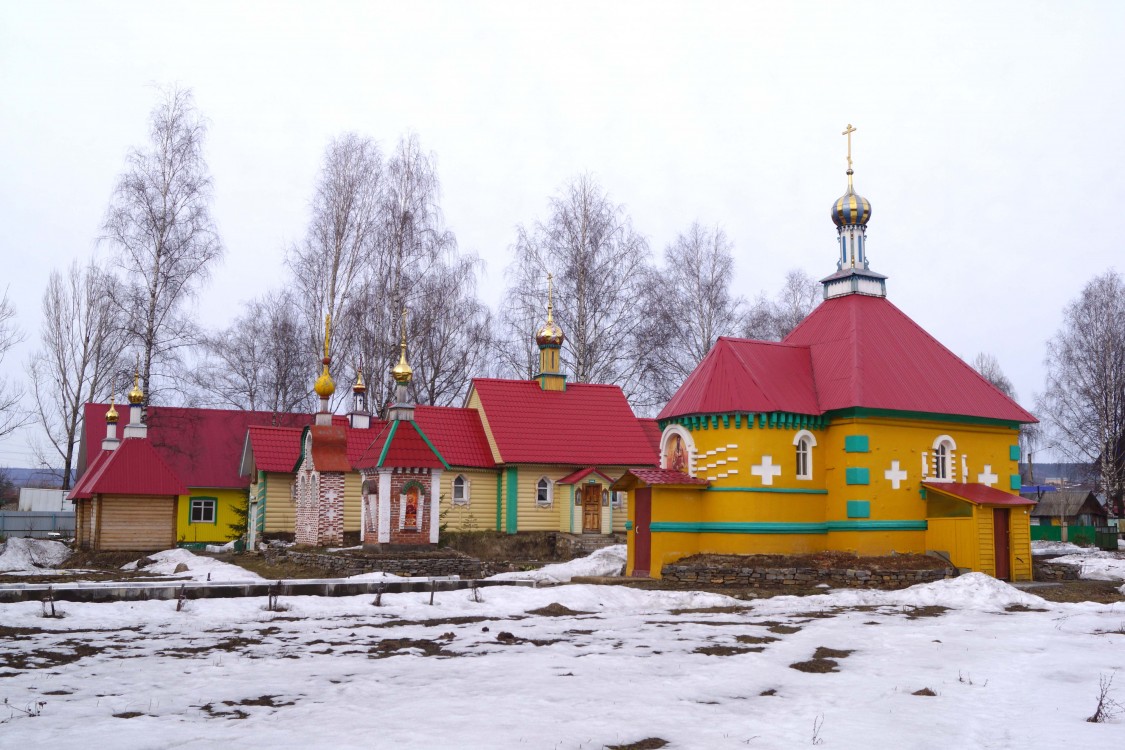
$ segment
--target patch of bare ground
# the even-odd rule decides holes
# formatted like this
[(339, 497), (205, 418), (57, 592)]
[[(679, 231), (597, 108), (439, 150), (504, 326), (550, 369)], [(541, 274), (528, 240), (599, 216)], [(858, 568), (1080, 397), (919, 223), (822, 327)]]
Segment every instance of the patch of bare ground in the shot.
[(367, 654), (371, 658), (386, 658), (407, 653), (424, 656), (456, 656), (457, 654), (446, 650), (443, 643), (428, 639), (397, 638), (399, 639), (383, 639), (369, 649)]
[(1035, 588), (1032, 593), (1046, 600), (1053, 602), (1082, 602), (1089, 601), (1098, 603), (1109, 604), (1125, 601), (1125, 597), (1120, 590), (1122, 581), (1077, 580), (1061, 582), (1056, 586), (1046, 586)]
[(752, 608), (741, 606), (714, 606), (714, 607), (670, 609), (669, 613), (673, 615), (692, 614), (711, 614), (715, 613), (722, 614), (737, 614), (749, 612)]
[(793, 634), (801, 630), (799, 626), (786, 625), (778, 623), (779, 624), (772, 624), (766, 628), (771, 632), (782, 635), (788, 635)]
[(14, 670), (23, 670), (51, 668), (75, 662), (83, 658), (103, 652), (107, 648), (91, 646), (85, 643), (72, 640), (68, 640), (58, 643), (59, 649), (44, 648), (18, 651), (9, 649), (0, 652), (0, 668), (6, 668)]
[(741, 646), (719, 645), (712, 645), (708, 646), (701, 646), (694, 649), (693, 653), (714, 656), (729, 656), (747, 653), (759, 653), (765, 650), (765, 646)]
[[(441, 618), (422, 620), (408, 620), (394, 619), (377, 623), (366, 624), (365, 627), (380, 628), (407, 626), (415, 626), (432, 627), (446, 625), (456, 625), (471, 624), (499, 619), (479, 616), (459, 616), (457, 617)], [(505, 618), (514, 620), (525, 619), (522, 617)]]
[(190, 658), (196, 655), (209, 653), (213, 651), (219, 651), (234, 652), (243, 650), (262, 643), (261, 639), (255, 639), (233, 636), (213, 643), (194, 646), (184, 646), (172, 647), (158, 651), (157, 655), (181, 658)]
[(1005, 612), (1013, 613), (1028, 612), (1044, 612), (1049, 610), (1042, 608), (1034, 607), (1022, 604), (1011, 604), (1005, 607)]
[(737, 642), (747, 644), (765, 644), (778, 641), (780, 639), (769, 636), (738, 635), (735, 639)]
[(507, 645), (514, 645), (530, 643), (538, 647), (545, 646), (560, 642), (561, 639), (536, 639), (524, 638), (516, 636), (510, 632), (502, 631), (496, 635), (497, 642)]
[(142, 712), (136, 711), (128, 711), (124, 712), (112, 714), (116, 718), (129, 719), (147, 715)]
[(813, 658), (807, 661), (794, 663), (788, 666), (799, 671), (810, 673), (821, 673), (838, 672), (839, 663), (835, 660), (850, 656), (853, 651), (833, 649), (826, 647), (818, 647), (814, 653)]
[(917, 696), (925, 696), (932, 697), (937, 695), (932, 689), (928, 688), (923, 688), (918, 690), (911, 693), (912, 695)]
[(528, 611), (527, 614), (539, 616), (556, 617), (584, 615), (593, 614), (590, 612), (573, 610), (559, 603), (555, 602), (540, 608)]
[(910, 607), (905, 610), (906, 617), (911, 620), (923, 618), (938, 617), (947, 612), (950, 608), (938, 605), (930, 605), (919, 607)]
[(199, 554), (238, 566), (255, 573), (269, 580), (288, 580), (338, 577), (338, 573), (323, 567), (301, 564), (282, 558), (267, 559), (264, 555), (256, 553), (228, 553), (208, 554), (196, 552)]
[(605, 750), (658, 750), (665, 747), (669, 744), (666, 740), (656, 737), (650, 737), (632, 743), (612, 745), (605, 745)]

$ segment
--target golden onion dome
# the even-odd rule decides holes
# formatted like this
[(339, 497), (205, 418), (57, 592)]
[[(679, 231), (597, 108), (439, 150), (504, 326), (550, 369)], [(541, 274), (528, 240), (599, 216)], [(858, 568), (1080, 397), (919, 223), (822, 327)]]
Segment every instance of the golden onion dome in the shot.
[(111, 398), (111, 403), (105, 415), (106, 424), (116, 424), (119, 420), (119, 415), (115, 407), (115, 403), (113, 398)]
[(870, 201), (856, 193), (852, 184), (852, 169), (847, 170), (849, 183), (847, 192), (833, 203), (831, 211), (831, 218), (837, 227), (850, 226), (866, 226), (871, 216), (872, 211)]
[(549, 315), (547, 323), (542, 326), (536, 333), (535, 339), (537, 344), (541, 347), (546, 346), (561, 346), (564, 340), (564, 334), (561, 328), (551, 320)]
[(139, 405), (143, 403), (144, 399), (144, 394), (139, 385), (139, 373), (136, 373), (133, 386), (127, 394), (128, 401), (132, 405)]
[(400, 384), (405, 384), (410, 382), (413, 374), (413, 370), (406, 360), (405, 345), (403, 345), (399, 363), (392, 369), (392, 376), (395, 381)]
[(355, 383), (352, 388), (353, 392), (357, 394), (364, 393), (366, 390), (366, 386), (364, 382), (363, 377), (362, 371), (357, 371), (357, 379)]
[(321, 399), (328, 399), (335, 393), (335, 383), (329, 372), (329, 365), (331, 361), (329, 357), (326, 357), (322, 360), (323, 364), (323, 368), (322, 372), (315, 382), (314, 386), (314, 390)]

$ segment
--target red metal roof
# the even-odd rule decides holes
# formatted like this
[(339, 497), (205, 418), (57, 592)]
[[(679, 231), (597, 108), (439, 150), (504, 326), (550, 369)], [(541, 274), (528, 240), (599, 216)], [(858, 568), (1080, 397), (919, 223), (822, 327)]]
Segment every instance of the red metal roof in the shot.
[(187, 494), (188, 487), (172, 468), (168, 466), (150, 440), (141, 437), (122, 440), (115, 450), (102, 452), (80, 479), (68, 497), (72, 500), (89, 498), (96, 494), (172, 496)]
[(639, 420), (653, 451), (659, 455), (660, 444), (662, 437), (662, 432), (658, 419), (644, 418), (639, 419)]
[(447, 462), (430, 445), (416, 424), (410, 421), (391, 421), (355, 463), (356, 469), (366, 469), (386, 467), (413, 468), (448, 468)]
[(558, 480), (557, 483), (562, 485), (577, 484), (589, 475), (594, 474), (606, 481), (608, 483), (615, 481), (599, 470), (595, 467), (588, 467), (576, 471)]
[(978, 483), (949, 483), (923, 482), (923, 486), (927, 489), (950, 495), (977, 505), (1035, 506), (1037, 501), (1032, 500)]
[[(311, 436), (311, 456), (315, 470), (319, 472), (350, 472), (352, 467), (347, 454), (347, 428), (343, 425), (327, 425), (323, 426), (313, 425), (304, 429), (301, 438), (303, 443), (307, 435)], [(298, 465), (296, 461), (289, 471), (295, 471)], [(302, 460), (299, 455), (298, 461)]]
[(363, 430), (347, 427), (347, 455), (349, 461), (353, 467), (385, 429), (387, 423), (379, 419), (371, 418), (371, 427)]
[(419, 406), (415, 406), (415, 420), (451, 466), (491, 468), (496, 465), (477, 409), (450, 407)]
[(727, 337), (720, 338), (660, 413), (660, 419), (689, 415), (734, 412), (765, 412), (782, 411), (813, 415), (821, 413), (808, 347)]
[(536, 381), (477, 378), (473, 380), (473, 387), (478, 395), (503, 462), (584, 465), (628, 465), (651, 466), (657, 464), (657, 453), (618, 385), (567, 384), (565, 391), (544, 391)]
[(885, 298), (853, 294), (830, 299), (818, 306), (781, 344), (722, 337), (660, 413), (660, 418), (739, 411), (756, 412), (783, 411), (814, 415), (853, 407), (975, 417), (1025, 423), (1037, 420), (947, 349)]
[(291, 427), (249, 426), (248, 437), (253, 455), (255, 468), (259, 471), (278, 472), (291, 472), (300, 454), (300, 442), (303, 428)]
[(709, 486), (709, 482), (705, 479), (693, 477), (683, 472), (666, 469), (630, 469), (610, 487), (615, 490), (624, 490), (634, 488), (638, 483), (651, 486), (655, 485), (693, 487), (703, 488)]
[(816, 393), (823, 411), (855, 407), (969, 416), (1025, 423), (1036, 422), (1034, 417), (997, 389), (885, 298), (853, 294), (827, 300), (820, 305), (784, 340), (785, 344), (809, 347), (816, 381)]
[[(270, 426), (302, 427), (313, 422), (313, 414), (304, 414), (151, 406), (147, 411), (148, 439), (164, 460), (190, 488), (242, 488), (248, 486), (248, 477), (240, 475), (240, 465), (248, 428), (252, 426)], [(109, 404), (86, 404), (84, 412), (83, 442), (78, 469), (81, 473), (100, 451), (106, 428), (104, 416)], [(118, 405), (123, 420), (118, 425), (118, 435), (122, 434), (130, 409)], [(292, 470), (292, 462), (286, 470)]]

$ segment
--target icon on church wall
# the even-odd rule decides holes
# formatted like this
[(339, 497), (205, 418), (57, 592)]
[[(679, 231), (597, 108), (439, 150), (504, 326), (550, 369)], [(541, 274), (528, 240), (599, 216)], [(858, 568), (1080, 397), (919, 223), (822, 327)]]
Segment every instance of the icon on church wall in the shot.
[(410, 486), (404, 491), (406, 506), (404, 522), (404, 528), (414, 530), (418, 529), (418, 518), (419, 488), (416, 486)]
[(666, 444), (664, 460), (664, 468), (687, 473), (687, 451), (682, 436), (678, 435), (672, 435)]

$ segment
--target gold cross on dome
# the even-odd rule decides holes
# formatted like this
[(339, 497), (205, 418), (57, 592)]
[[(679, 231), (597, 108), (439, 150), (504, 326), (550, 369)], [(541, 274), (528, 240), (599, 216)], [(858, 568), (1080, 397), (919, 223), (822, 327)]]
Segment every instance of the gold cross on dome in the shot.
[(852, 166), (851, 149), (851, 134), (857, 130), (849, 123), (846, 128), (841, 134), (847, 136), (847, 159), (849, 170)]

